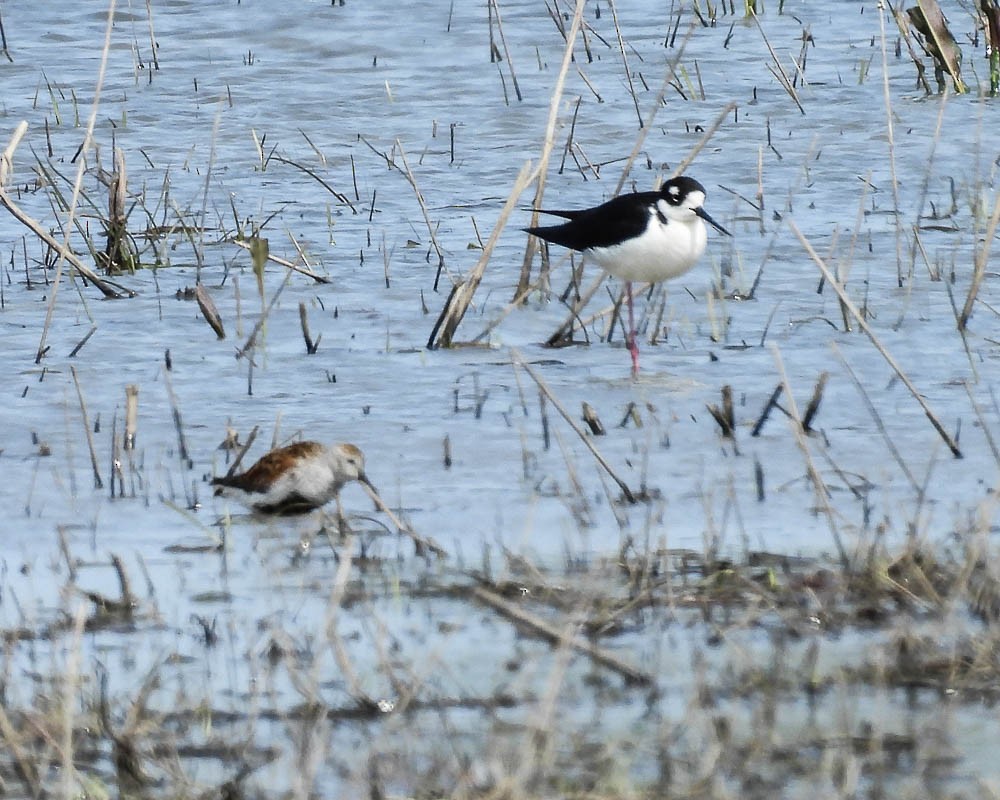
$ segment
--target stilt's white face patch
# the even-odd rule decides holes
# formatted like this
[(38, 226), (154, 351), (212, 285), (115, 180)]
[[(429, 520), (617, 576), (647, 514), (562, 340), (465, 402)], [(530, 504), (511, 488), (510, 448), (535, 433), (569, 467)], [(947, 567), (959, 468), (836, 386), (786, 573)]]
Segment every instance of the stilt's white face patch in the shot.
[[(694, 191), (687, 194), (679, 204), (673, 204), (669, 201), (661, 198), (656, 201), (656, 209), (663, 218), (690, 224), (698, 217), (693, 210), (702, 206), (705, 199), (704, 193), (700, 191)], [(673, 196), (679, 194), (679, 188), (671, 185), (667, 192)]]

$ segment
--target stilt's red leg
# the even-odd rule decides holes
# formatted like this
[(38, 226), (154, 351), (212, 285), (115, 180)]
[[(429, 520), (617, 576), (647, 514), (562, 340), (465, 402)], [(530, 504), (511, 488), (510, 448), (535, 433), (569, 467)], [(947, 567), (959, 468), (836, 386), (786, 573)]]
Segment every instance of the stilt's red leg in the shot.
[(625, 284), (625, 291), (627, 296), (629, 329), (628, 340), (628, 348), (632, 361), (632, 373), (633, 377), (638, 376), (639, 370), (639, 352), (637, 343), (637, 339), (634, 321), (632, 285), (628, 280)]

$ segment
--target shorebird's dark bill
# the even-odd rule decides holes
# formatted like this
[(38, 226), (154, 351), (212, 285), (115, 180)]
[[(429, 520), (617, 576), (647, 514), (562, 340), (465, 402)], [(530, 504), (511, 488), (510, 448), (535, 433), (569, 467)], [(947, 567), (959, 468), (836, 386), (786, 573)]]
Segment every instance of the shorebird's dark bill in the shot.
[(714, 220), (702, 207), (699, 207), (694, 210), (696, 214), (723, 234), (731, 236), (730, 232)]

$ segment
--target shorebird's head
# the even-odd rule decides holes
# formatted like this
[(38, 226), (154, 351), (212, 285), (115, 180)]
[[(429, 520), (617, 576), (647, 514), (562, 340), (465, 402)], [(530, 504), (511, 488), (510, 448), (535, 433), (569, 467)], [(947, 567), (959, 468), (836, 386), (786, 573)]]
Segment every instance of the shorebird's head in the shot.
[(657, 204), (658, 210), (669, 220), (692, 224), (698, 218), (707, 222), (723, 234), (730, 235), (728, 231), (713, 219), (703, 207), (706, 197), (705, 187), (694, 179), (684, 176), (668, 179), (662, 186)]
[(349, 443), (342, 443), (331, 448), (336, 460), (336, 470), (341, 476), (344, 483), (356, 480), (373, 488), (365, 473), (365, 462), (363, 452), (356, 446)]

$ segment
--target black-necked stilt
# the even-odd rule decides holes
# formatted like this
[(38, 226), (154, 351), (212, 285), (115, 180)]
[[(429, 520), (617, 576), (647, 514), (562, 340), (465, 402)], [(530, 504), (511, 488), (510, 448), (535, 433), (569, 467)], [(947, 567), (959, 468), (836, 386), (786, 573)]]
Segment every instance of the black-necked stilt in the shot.
[(311, 441), (304, 441), (270, 451), (245, 472), (232, 476), (214, 478), (215, 494), (235, 499), (257, 512), (268, 514), (295, 514), (308, 512), (321, 507), (331, 500), (336, 498), (340, 510), (339, 492), (346, 483), (356, 480), (365, 484), (375, 491), (365, 474), (363, 452), (353, 444), (337, 444), (329, 446)]
[(629, 312), (629, 333), (628, 348), (632, 358), (633, 375), (638, 374), (638, 353), (632, 303), (632, 282), (657, 282), (676, 277), (688, 271), (704, 252), (707, 240), (706, 221), (723, 234), (731, 235), (704, 210), (705, 188), (697, 181), (684, 175), (667, 180), (659, 190), (622, 195), (593, 208), (568, 211), (537, 210), (542, 213), (563, 217), (569, 221), (558, 225), (524, 228), (527, 232), (549, 242), (582, 252), (609, 273), (624, 280)]

